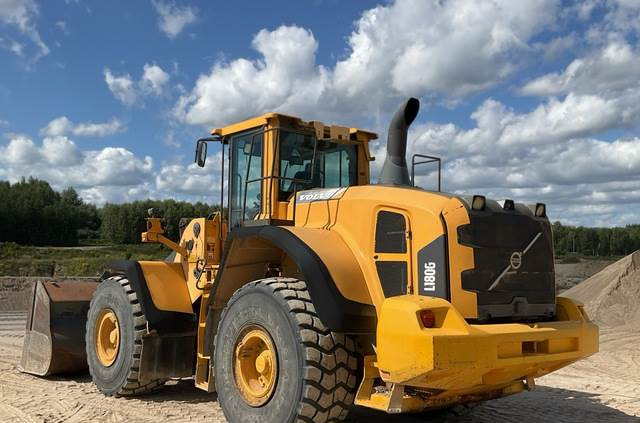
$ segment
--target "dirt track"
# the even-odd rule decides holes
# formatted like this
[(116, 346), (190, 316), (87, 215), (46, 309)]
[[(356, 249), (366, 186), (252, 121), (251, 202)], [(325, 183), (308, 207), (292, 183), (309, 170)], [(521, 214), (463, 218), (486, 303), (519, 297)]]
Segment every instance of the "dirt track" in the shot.
[[(190, 380), (174, 382), (153, 395), (132, 399), (104, 397), (94, 389), (87, 374), (79, 374), (71, 377), (42, 379), (19, 373), (15, 368), (20, 356), (26, 314), (22, 312), (0, 312), (0, 422), (207, 422), (212, 423), (225, 421), (214, 395), (204, 393), (194, 388)], [(627, 332), (622, 333), (606, 332), (601, 335), (602, 352), (587, 360), (541, 379), (537, 390), (482, 404), (465, 418), (448, 421), (469, 422), (509, 422), (526, 423), (555, 421), (562, 422), (640, 422), (640, 332)], [(357, 410), (350, 421), (362, 423), (412, 423), (428, 421), (443, 421), (440, 417), (430, 414), (415, 416), (390, 416)]]

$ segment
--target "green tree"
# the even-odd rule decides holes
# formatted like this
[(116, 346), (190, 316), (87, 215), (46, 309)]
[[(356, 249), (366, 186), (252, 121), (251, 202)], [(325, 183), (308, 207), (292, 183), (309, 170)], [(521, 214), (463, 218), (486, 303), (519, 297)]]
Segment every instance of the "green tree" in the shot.
[(78, 229), (88, 226), (95, 228), (100, 224), (95, 206), (85, 204), (73, 188), (68, 188), (61, 193), (55, 192), (47, 182), (31, 178), (12, 184), (5, 182), (0, 182), (0, 196), (4, 201), (0, 202), (0, 241), (11, 241), (22, 244), (37, 245), (75, 245), (78, 241)]
[(120, 204), (106, 204), (101, 211), (102, 225), (101, 230), (103, 237), (113, 243), (141, 243), (141, 233), (146, 230), (146, 223), (145, 219), (148, 215), (148, 210), (153, 208), (158, 210), (167, 223), (165, 235), (174, 240), (179, 240), (179, 222), (181, 218), (188, 218), (205, 217), (215, 211), (220, 210), (218, 205), (213, 206), (199, 202), (194, 204), (186, 202), (171, 200), (146, 200)]

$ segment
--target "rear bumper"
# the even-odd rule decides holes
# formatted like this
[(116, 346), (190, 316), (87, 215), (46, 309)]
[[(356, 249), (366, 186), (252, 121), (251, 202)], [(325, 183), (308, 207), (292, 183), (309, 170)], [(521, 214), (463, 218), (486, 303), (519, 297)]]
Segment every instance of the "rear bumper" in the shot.
[[(432, 400), (444, 400), (485, 394), (494, 397), (511, 393), (516, 385), (524, 387), (524, 379), (532, 383), (533, 379), (558, 369), (598, 351), (598, 327), (590, 322), (581, 305), (562, 297), (557, 298), (557, 321), (532, 324), (503, 324), (469, 325), (447, 301), (437, 298), (413, 296), (402, 296), (385, 299), (380, 316), (377, 331), (377, 367), (381, 378), (386, 382), (402, 385), (426, 393)], [(419, 312), (425, 309), (431, 309), (436, 317), (436, 327), (432, 329), (423, 328), (419, 322)]]

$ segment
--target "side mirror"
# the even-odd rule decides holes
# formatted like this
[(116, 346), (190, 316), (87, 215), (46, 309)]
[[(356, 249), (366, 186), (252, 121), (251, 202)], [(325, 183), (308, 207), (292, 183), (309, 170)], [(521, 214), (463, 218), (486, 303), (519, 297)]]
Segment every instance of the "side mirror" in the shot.
[(207, 142), (204, 140), (198, 140), (196, 150), (195, 161), (199, 167), (204, 167), (205, 165), (207, 153)]

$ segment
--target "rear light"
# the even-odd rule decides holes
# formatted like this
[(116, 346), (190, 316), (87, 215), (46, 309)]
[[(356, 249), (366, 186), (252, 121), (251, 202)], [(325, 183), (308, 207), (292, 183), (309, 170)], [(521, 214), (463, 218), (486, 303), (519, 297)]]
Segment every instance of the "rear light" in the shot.
[(531, 212), (535, 217), (546, 217), (546, 205), (543, 203), (537, 203), (533, 204), (528, 204), (527, 206)]
[(505, 210), (509, 210), (511, 211), (515, 209), (515, 204), (513, 200), (509, 199), (505, 199), (503, 203), (503, 207)]
[(472, 199), (472, 209), (480, 211), (485, 209), (486, 201), (485, 197), (480, 195), (474, 195)]
[(419, 312), (419, 314), (420, 320), (424, 328), (431, 328), (435, 327), (435, 317), (434, 313), (430, 310), (423, 310)]

